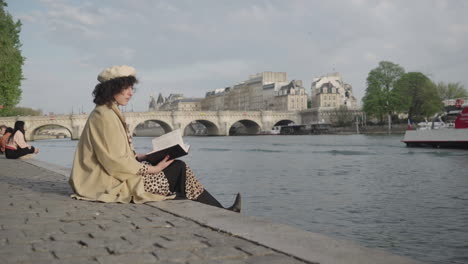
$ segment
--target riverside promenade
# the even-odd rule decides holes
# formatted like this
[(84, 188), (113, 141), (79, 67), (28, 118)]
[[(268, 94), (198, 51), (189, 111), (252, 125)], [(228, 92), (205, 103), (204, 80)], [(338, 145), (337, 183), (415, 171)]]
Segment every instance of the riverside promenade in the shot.
[(175, 263), (198, 264), (223, 263), (227, 264), (252, 263), (294, 264), (299, 263), (384, 263), (401, 264), (420, 263), (409, 259), (378, 250), (365, 248), (348, 241), (338, 240), (285, 225), (278, 224), (186, 200), (179, 200), (145, 204), (109, 204), (74, 200), (69, 197), (71, 190), (67, 182), (69, 170), (58, 166), (35, 160), (7, 160), (1, 155), (0, 160), (0, 263), (32, 263), (37, 264), (72, 263), (98, 263), (102, 264), (135, 263)]

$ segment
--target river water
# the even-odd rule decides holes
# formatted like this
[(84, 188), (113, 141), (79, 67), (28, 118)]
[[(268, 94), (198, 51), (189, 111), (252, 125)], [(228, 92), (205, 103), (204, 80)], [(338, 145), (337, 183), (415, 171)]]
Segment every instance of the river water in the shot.
[[(206, 188), (226, 206), (232, 202), (236, 193), (241, 192), (243, 196), (243, 213), (294, 226), (307, 230), (354, 241), (365, 246), (383, 249), (430, 263), (468, 263), (468, 151), (462, 150), (407, 148), (400, 141), (402, 136), (322, 135), (318, 136), (256, 136), (222, 137), (184, 137), (185, 141), (192, 146), (190, 154), (182, 159), (190, 165)], [(77, 141), (63, 140), (45, 140), (30, 142), (41, 149), (38, 159), (68, 167), (72, 166), (73, 154)], [(150, 151), (151, 138), (134, 138), (136, 151), (144, 153)]]

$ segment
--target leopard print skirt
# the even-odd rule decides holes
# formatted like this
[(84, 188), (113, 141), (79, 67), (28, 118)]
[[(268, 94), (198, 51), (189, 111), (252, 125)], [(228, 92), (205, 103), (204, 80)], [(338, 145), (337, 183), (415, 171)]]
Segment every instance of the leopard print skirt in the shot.
[[(149, 163), (143, 161), (143, 167), (139, 170), (138, 175), (143, 176), (144, 191), (148, 192), (165, 196), (175, 194), (170, 190), (170, 186), (164, 171), (154, 174), (148, 173), (148, 167)], [(191, 200), (196, 200), (200, 194), (204, 191), (204, 187), (198, 180), (193, 172), (190, 167), (186, 166), (185, 173), (185, 197)]]

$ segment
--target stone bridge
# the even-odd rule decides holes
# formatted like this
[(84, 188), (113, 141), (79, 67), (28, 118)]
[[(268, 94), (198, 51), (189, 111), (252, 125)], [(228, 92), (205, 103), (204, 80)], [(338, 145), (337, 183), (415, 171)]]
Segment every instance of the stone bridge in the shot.
[[(185, 128), (194, 121), (201, 123), (207, 128), (207, 134), (214, 136), (228, 136), (230, 130), (237, 121), (243, 124), (249, 134), (255, 134), (262, 130), (269, 130), (276, 125), (285, 125), (289, 123), (301, 124), (302, 120), (300, 112), (258, 111), (194, 111), (190, 112), (186, 111), (160, 111), (156, 112), (125, 112), (126, 121), (132, 134), (138, 125), (148, 121), (155, 121), (167, 132), (180, 128), (183, 132)], [(26, 139), (32, 141), (40, 128), (49, 125), (56, 125), (67, 129), (70, 133), (72, 139), (79, 139), (86, 122), (88, 115), (57, 115), (53, 116), (29, 116), (7, 117), (0, 117), (0, 125), (3, 124), (13, 127), (16, 120), (24, 121), (26, 125)]]

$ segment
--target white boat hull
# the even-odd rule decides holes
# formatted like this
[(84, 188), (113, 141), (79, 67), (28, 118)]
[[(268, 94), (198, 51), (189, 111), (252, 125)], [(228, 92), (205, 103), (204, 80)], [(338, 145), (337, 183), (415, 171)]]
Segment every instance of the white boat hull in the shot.
[(410, 147), (415, 146), (447, 147), (454, 148), (468, 148), (468, 129), (442, 128), (443, 129), (427, 130), (410, 130), (406, 131), (404, 138), (402, 141)]

